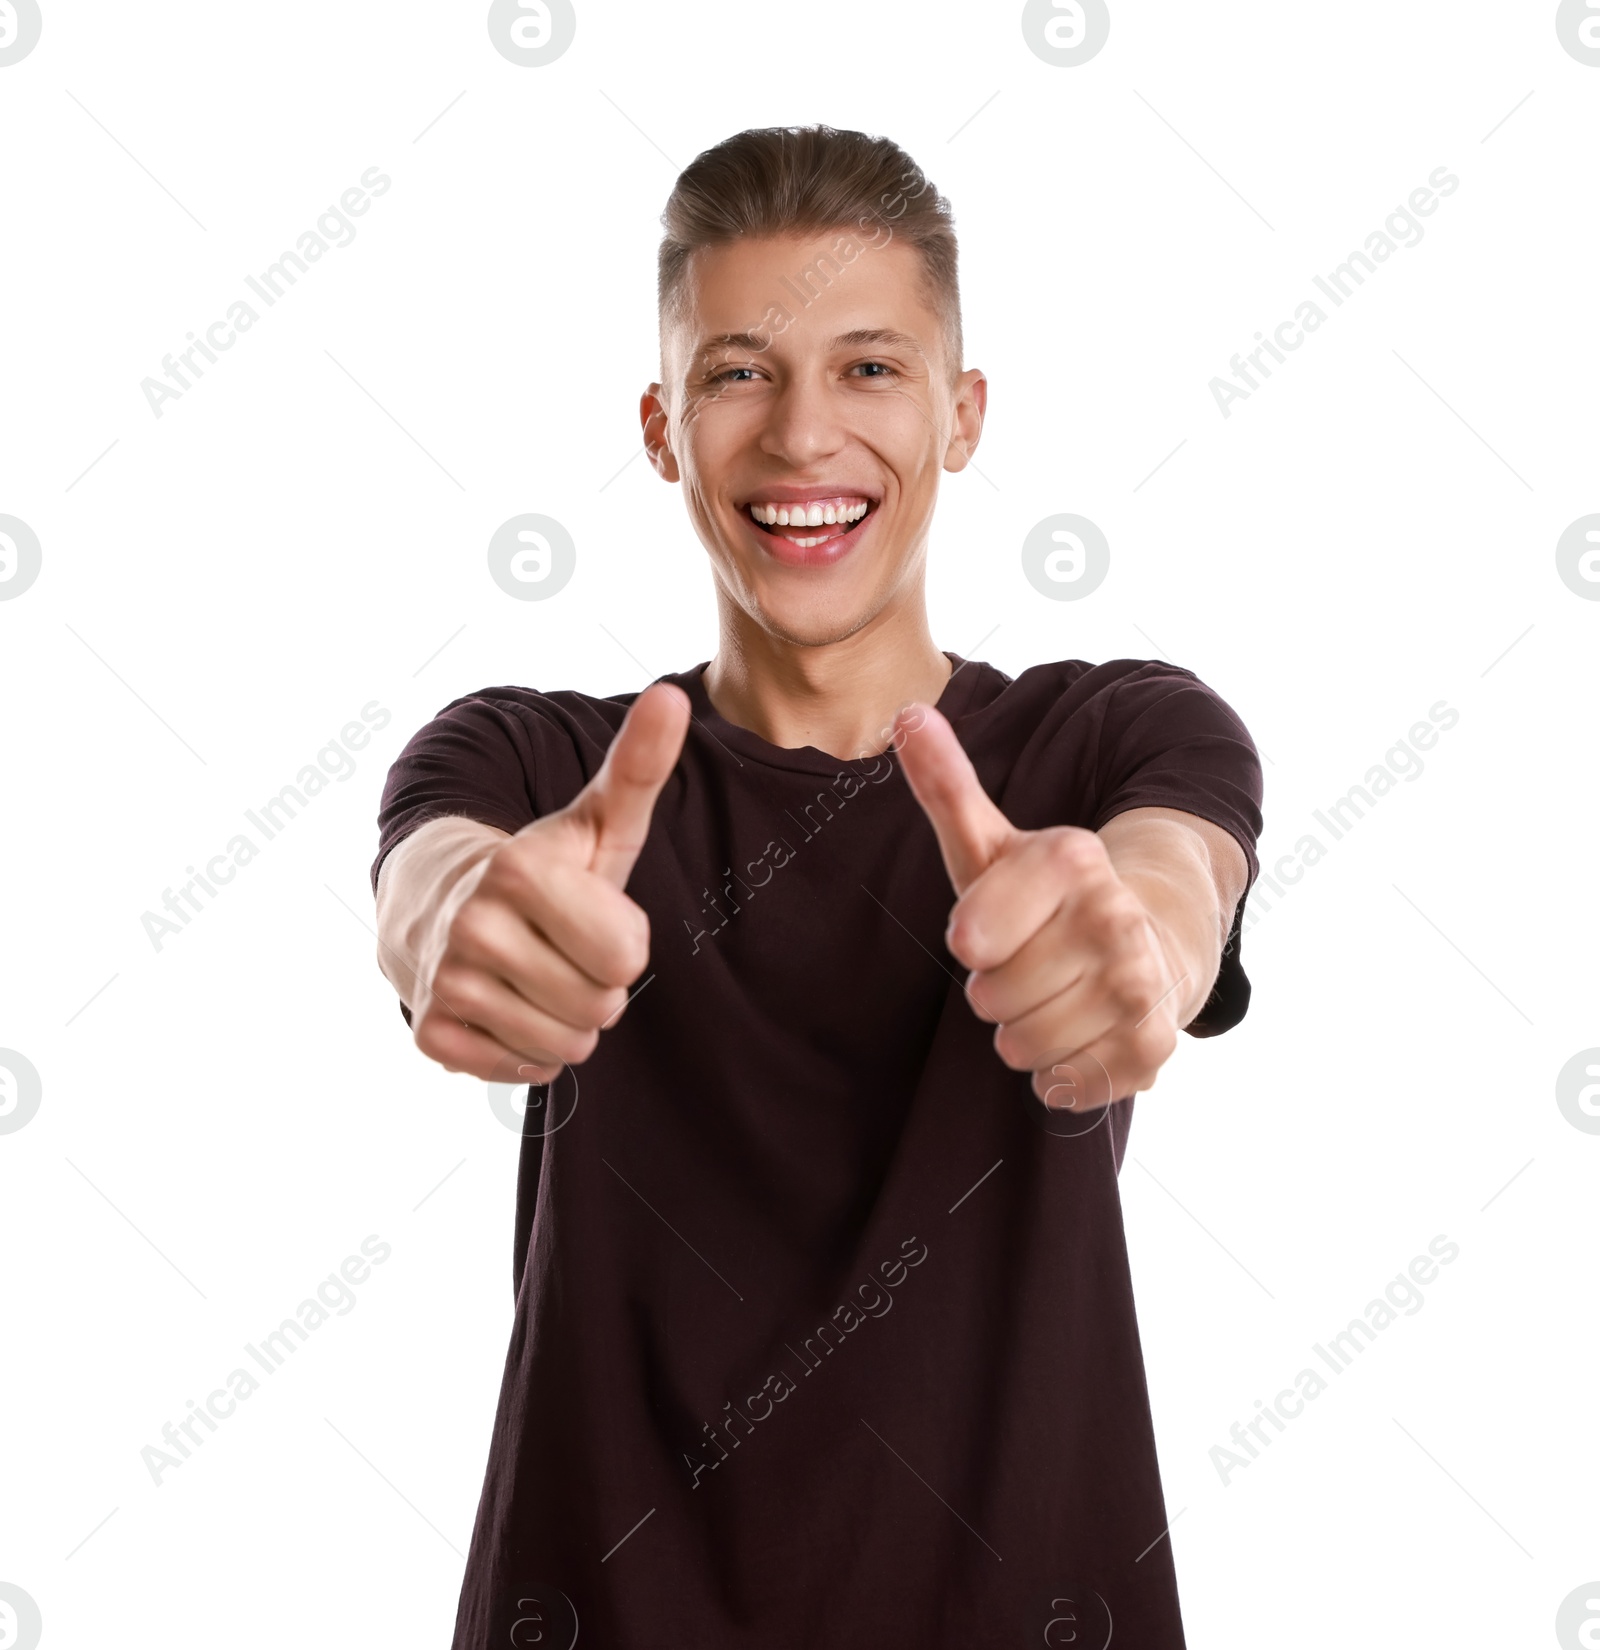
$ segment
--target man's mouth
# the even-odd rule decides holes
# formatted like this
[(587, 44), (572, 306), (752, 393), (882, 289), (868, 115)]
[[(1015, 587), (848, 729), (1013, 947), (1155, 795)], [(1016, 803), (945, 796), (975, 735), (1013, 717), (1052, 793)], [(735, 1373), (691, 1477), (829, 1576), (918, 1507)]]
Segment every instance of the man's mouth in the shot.
[(808, 550), (850, 537), (876, 506), (874, 501), (860, 495), (843, 494), (834, 496), (794, 502), (774, 502), (753, 500), (744, 507), (752, 522), (769, 536), (780, 539), (797, 549)]

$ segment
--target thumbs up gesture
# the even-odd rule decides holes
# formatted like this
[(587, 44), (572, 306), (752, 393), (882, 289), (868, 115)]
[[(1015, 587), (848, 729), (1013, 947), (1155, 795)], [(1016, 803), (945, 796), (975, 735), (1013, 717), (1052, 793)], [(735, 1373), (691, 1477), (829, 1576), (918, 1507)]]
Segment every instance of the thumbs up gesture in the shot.
[(1049, 1107), (1088, 1111), (1154, 1085), (1157, 1072), (1176, 1047), (1182, 980), (1160, 928), (1137, 893), (1119, 877), (1098, 834), (1070, 825), (1031, 831), (1014, 828), (986, 793), (947, 719), (931, 706), (914, 702), (896, 716), (895, 733), (906, 778), (935, 831), (956, 898), (945, 934), (949, 951), (970, 969), (964, 988), (978, 1018), (997, 1024), (994, 1047), (1008, 1068), (1033, 1072), (1032, 1091)]
[(628, 987), (648, 965), (650, 928), (646, 912), (623, 891), (647, 836), (655, 802), (678, 760), (691, 715), (687, 696), (673, 684), (655, 683), (636, 697), (594, 777), (566, 807), (528, 823), (462, 876), (439, 909), (419, 974), (426, 989), (412, 1027), (418, 1048), (450, 1069), (493, 1081), (549, 1083), (564, 1064), (580, 1064), (627, 1005)]

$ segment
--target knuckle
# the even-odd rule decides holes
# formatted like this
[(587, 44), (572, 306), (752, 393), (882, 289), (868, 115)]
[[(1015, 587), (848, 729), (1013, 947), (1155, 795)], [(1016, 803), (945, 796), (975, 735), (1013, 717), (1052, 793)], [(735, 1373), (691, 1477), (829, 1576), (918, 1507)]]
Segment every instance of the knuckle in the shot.
[(566, 1063), (573, 1065), (581, 1064), (588, 1059), (598, 1045), (600, 1033), (597, 1027), (586, 1031), (573, 1033), (565, 1040), (567, 1047), (565, 1056)]
[(629, 993), (625, 987), (619, 987), (599, 994), (596, 999), (593, 1014), (598, 1029), (606, 1027), (620, 1018), (630, 1000)]
[(1135, 1050), (1152, 1069), (1159, 1069), (1177, 1048), (1177, 1034), (1170, 1021), (1153, 1015), (1140, 1027), (1135, 1040)]
[(464, 902), (451, 921), (449, 937), (450, 948), (458, 952), (485, 953), (489, 948), (492, 917), (487, 901), (475, 894)]
[(556, 1072), (561, 1070), (572, 1052), (571, 1043), (563, 1036), (549, 1036), (542, 1033), (537, 1038), (523, 1038), (523, 1062), (542, 1071)]
[(451, 1061), (454, 1044), (449, 1034), (449, 1027), (437, 1012), (429, 1010), (417, 1019), (414, 1035), (415, 1046), (426, 1057), (450, 1071), (459, 1070)]
[(616, 947), (616, 965), (622, 978), (607, 983), (625, 986), (640, 975), (648, 965), (650, 953), (650, 927), (648, 915), (636, 904), (632, 909), (638, 914), (629, 916), (621, 926)]
[(1032, 1061), (1024, 1040), (1012, 1028), (1001, 1025), (994, 1034), (993, 1045), (998, 1056), (1009, 1069), (1019, 1071), (1032, 1070)]
[(540, 1071), (558, 1073), (563, 1066), (581, 1063), (592, 1052), (593, 1046), (584, 1033), (565, 1028), (557, 1032), (541, 1034), (536, 1044), (530, 1044), (526, 1051), (526, 1063), (536, 1066)]
[(1155, 1017), (1150, 1013), (1156, 1005), (1156, 994), (1141, 977), (1124, 977), (1108, 987), (1105, 996), (1111, 1011), (1117, 1015), (1118, 1025), (1129, 1026), (1140, 1033), (1148, 1029)]
[(980, 1018), (997, 1024), (1002, 1018), (997, 1005), (998, 995), (991, 981), (979, 972), (973, 971), (965, 983), (965, 989), (970, 1008)]
[(1093, 833), (1079, 827), (1059, 826), (1047, 829), (1050, 858), (1065, 867), (1075, 869), (1084, 867), (1093, 861), (1098, 840)]
[(543, 1075), (529, 1079), (519, 1068), (525, 1065), (540, 1073), (557, 1074), (566, 1062), (563, 1041), (542, 1035), (537, 1038), (518, 1039), (514, 1047), (517, 1058), (512, 1067), (513, 1081), (548, 1081)]
[(477, 885), (466, 904), (486, 896), (491, 897), (511, 886), (521, 877), (526, 858), (522, 837), (518, 835), (500, 844), (485, 858)]
[(543, 884), (543, 869), (550, 860), (550, 844), (541, 838), (550, 835), (545, 819), (540, 819), (499, 846), (489, 858), (478, 891), (488, 888), (491, 893), (525, 897), (536, 892)]
[(612, 992), (625, 991), (643, 970), (646, 960), (639, 957), (636, 947), (630, 942), (622, 940), (608, 944), (597, 963), (596, 976), (602, 985)]
[(1116, 897), (1107, 899), (1096, 906), (1091, 919), (1093, 930), (1103, 944), (1120, 947), (1130, 942), (1143, 930), (1144, 912), (1133, 898)]
[(585, 1058), (592, 1049), (598, 1034), (593, 1031), (584, 1031), (551, 1018), (540, 1011), (537, 1041), (530, 1045), (530, 1051), (539, 1063), (557, 1068), (564, 1063), (570, 1064)]
[(964, 917), (954, 918), (946, 933), (946, 948), (955, 959), (970, 970), (981, 969), (985, 960), (982, 949), (973, 932), (971, 923)]
[(486, 1008), (489, 998), (488, 981), (482, 973), (471, 967), (445, 962), (435, 973), (431, 988), (433, 1000), (456, 1019), (472, 1019), (472, 1011)]
[(1108, 971), (1105, 977), (1107, 996), (1119, 1014), (1139, 1019), (1156, 1006), (1158, 995), (1145, 969), (1140, 964), (1124, 963), (1115, 966)]

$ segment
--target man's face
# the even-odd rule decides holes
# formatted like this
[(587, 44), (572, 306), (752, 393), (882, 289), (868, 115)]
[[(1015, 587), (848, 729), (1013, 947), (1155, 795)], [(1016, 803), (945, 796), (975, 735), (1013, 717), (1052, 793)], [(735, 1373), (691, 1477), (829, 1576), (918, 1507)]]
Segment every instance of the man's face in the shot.
[[(976, 369), (952, 379), (941, 320), (924, 295), (922, 260), (912, 247), (879, 224), (871, 234), (845, 231), (741, 242), (692, 254), (681, 315), (663, 340), (667, 384), (652, 384), (640, 401), (647, 449), (665, 479), (683, 482), (688, 510), (724, 596), (775, 637), (805, 646), (842, 640), (919, 590), (940, 472), (963, 470), (980, 434), (987, 384)], [(752, 505), (764, 519), (781, 509), (791, 523), (757, 522)]]

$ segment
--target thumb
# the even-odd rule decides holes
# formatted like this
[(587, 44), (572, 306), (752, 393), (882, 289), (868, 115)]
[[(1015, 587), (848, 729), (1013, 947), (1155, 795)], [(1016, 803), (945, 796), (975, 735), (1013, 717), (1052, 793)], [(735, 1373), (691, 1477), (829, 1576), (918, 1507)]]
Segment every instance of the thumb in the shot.
[(629, 709), (596, 774), (571, 805), (573, 812), (594, 829), (596, 840), (590, 870), (623, 889), (647, 837), (654, 805), (681, 752), (691, 714), (687, 695), (673, 684), (656, 682), (641, 692)]
[(912, 790), (934, 828), (947, 871), (958, 898), (984, 872), (1017, 833), (985, 791), (975, 770), (946, 718), (934, 707), (916, 701), (897, 714), (894, 727), (902, 766)]

